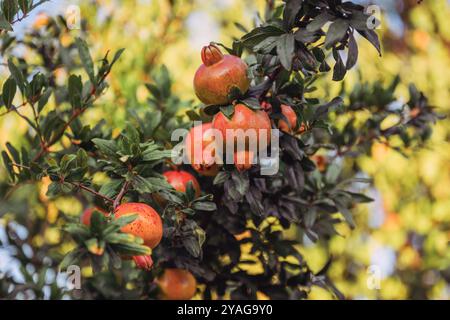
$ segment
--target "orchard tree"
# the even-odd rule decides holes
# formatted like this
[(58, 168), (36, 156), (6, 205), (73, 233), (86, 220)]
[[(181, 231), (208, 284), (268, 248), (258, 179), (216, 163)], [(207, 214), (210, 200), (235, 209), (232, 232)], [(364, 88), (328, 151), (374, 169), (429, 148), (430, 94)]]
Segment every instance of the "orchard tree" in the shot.
[[(192, 80), (196, 94), (203, 104), (196, 106), (179, 98), (172, 90), (172, 80), (166, 67), (161, 66), (146, 87), (150, 94), (147, 113), (140, 114), (131, 110), (127, 125), (120, 133), (102, 122), (93, 127), (84, 123), (83, 116), (88, 109), (96, 108), (97, 101), (108, 89), (108, 76), (122, 59), (129, 59), (125, 49), (99, 57), (91, 57), (84, 23), (78, 39), (68, 45), (61, 45), (60, 34), (69, 31), (64, 17), (47, 21), (43, 29), (35, 30), (20, 40), (10, 34), (13, 24), (35, 7), (28, 1), (2, 1), (1, 30), (1, 53), (6, 58), (9, 77), (3, 82), (1, 114), (15, 113), (29, 126), (21, 149), (7, 143), (2, 155), (9, 181), (0, 186), (5, 202), (24, 184), (48, 184), (46, 199), (75, 197), (86, 207), (77, 220), (63, 215), (58, 226), (64, 231), (60, 241), (52, 245), (33, 246), (29, 255), (30, 240), (48, 228), (47, 222), (38, 219), (32, 207), (25, 216), (15, 216), (6, 223), (8, 243), (21, 263), (22, 283), (9, 274), (0, 277), (0, 297), (73, 298), (191, 299), (195, 294), (203, 298), (252, 299), (263, 296), (275, 299), (306, 299), (312, 286), (327, 288), (338, 298), (345, 297), (326, 276), (332, 256), (319, 272), (313, 272), (299, 250), (306, 236), (312, 241), (325, 240), (336, 234), (335, 226), (343, 221), (355, 229), (352, 210), (357, 204), (372, 201), (360, 190), (371, 181), (364, 178), (354, 159), (369, 152), (375, 142), (400, 151), (421, 146), (431, 133), (431, 124), (439, 118), (423, 94), (411, 84), (409, 102), (393, 108), (398, 77), (387, 85), (380, 83), (360, 83), (349, 92), (345, 90), (327, 102), (317, 89), (316, 80), (331, 73), (332, 81), (342, 81), (358, 61), (358, 41), (368, 41), (381, 54), (381, 46), (372, 19), (359, 4), (337, 0), (291, 0), (277, 4), (269, 0), (265, 16), (252, 30), (242, 29), (242, 37), (229, 44), (211, 42), (199, 53), (202, 63)], [(219, 164), (214, 157), (198, 159), (198, 153), (214, 142), (202, 133), (212, 128), (224, 133), (228, 129), (252, 129), (258, 132), (279, 129), (279, 171), (271, 175), (262, 175), (257, 153), (244, 149), (228, 156), (241, 162)], [(82, 290), (71, 290), (46, 281), (47, 270), (64, 271), (71, 265), (92, 266), (93, 275), (82, 279)], [(171, 152), (181, 141), (172, 141), (172, 131), (181, 128), (190, 130), (182, 144), (190, 164), (175, 164)], [(39, 57), (40, 65), (35, 65), (15, 55), (15, 47), (23, 45)], [(69, 75), (66, 83), (58, 83), (54, 71), (64, 69)], [(28, 229), (25, 239), (17, 233), (17, 223)], [(381, 125), (388, 118), (396, 118), (396, 123), (387, 128)], [(286, 229), (295, 230), (295, 237), (286, 237)], [(50, 294), (45, 295), (45, 286), (50, 287)], [(193, 128), (193, 121), (202, 121)]]

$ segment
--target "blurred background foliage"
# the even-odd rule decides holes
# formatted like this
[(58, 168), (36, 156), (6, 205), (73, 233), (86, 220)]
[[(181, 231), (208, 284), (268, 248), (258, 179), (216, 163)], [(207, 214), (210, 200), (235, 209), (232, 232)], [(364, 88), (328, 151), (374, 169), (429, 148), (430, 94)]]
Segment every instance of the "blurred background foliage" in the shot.
[[(374, 179), (374, 187), (368, 192), (375, 202), (357, 208), (355, 213), (356, 229), (350, 230), (346, 224), (339, 225), (340, 236), (335, 236), (328, 242), (312, 243), (305, 238), (301, 250), (314, 272), (322, 268), (330, 255), (334, 258), (328, 274), (347, 298), (418, 299), (448, 299), (450, 295), (450, 120), (448, 117), (437, 124), (427, 148), (420, 151), (408, 150), (407, 154), (400, 154), (387, 146), (395, 146), (396, 141), (384, 141), (373, 146), (371, 155), (355, 159), (368, 176)], [(45, 4), (15, 26), (15, 34), (19, 37), (26, 32), (42, 32), (57, 14), (63, 14), (69, 4), (79, 5), (82, 19), (93, 56), (100, 60), (104, 52), (126, 48), (124, 55), (107, 79), (110, 85), (105, 95), (83, 116), (85, 121), (93, 125), (104, 119), (115, 135), (123, 128), (128, 117), (127, 108), (132, 107), (144, 111), (148, 106), (148, 91), (143, 84), (154, 81), (151, 74), (163, 64), (167, 66), (173, 78), (173, 91), (183, 99), (196, 103), (192, 85), (193, 74), (200, 63), (200, 50), (203, 45), (215, 41), (230, 45), (234, 37), (241, 34), (239, 23), (250, 29), (263, 13), (267, 1), (221, 0), (202, 1), (198, 0), (99, 0), (95, 1), (58, 1)], [(370, 2), (380, 5), (382, 26), (378, 30), (383, 46), (383, 60), (368, 42), (360, 41), (360, 53), (356, 72), (349, 73), (342, 84), (332, 83), (330, 74), (318, 80), (317, 86), (322, 95), (331, 99), (345, 86), (349, 91), (362, 87), (365, 81), (390, 83), (397, 74), (404, 80), (395, 91), (406, 102), (408, 95), (407, 83), (414, 82), (430, 99), (431, 105), (437, 106), (441, 114), (450, 115), (450, 2), (446, 0), (426, 0), (419, 4), (414, 0), (381, 0)], [(22, 186), (0, 203), (0, 224), (5, 226), (7, 221), (15, 220), (14, 231), (23, 242), (23, 251), (12, 256), (6, 247), (0, 249), (0, 273), (15, 272), (26, 259), (33, 259), (33, 265), (45, 265), (45, 257), (32, 255), (33, 248), (44, 248), (50, 256), (60, 256), (73, 246), (60, 232), (60, 215), (78, 217), (84, 205), (74, 197), (60, 197), (50, 202), (45, 195), (49, 183), (45, 180), (38, 186)], [(0, 149), (4, 151), (6, 140), (19, 147), (23, 143), (20, 138), (28, 127), (15, 114), (0, 116)], [(62, 46), (70, 46), (82, 30), (71, 30), (59, 34)], [(40, 63), (38, 55), (19, 47), (16, 55), (25, 57), (29, 63)], [(330, 293), (320, 288), (313, 288), (309, 299), (323, 299), (332, 298)], [(55, 81), (66, 84), (68, 76), (62, 68), (55, 71)], [(381, 278), (380, 289), (370, 289), (366, 283), (379, 274)], [(56, 279), (62, 282), (57, 275), (43, 272), (42, 278), (50, 284)], [(29, 240), (26, 230), (31, 226), (41, 229)], [(52, 298), (53, 289), (50, 285), (41, 297)], [(4, 59), (0, 72), (2, 83), (7, 73)], [(25, 273), (35, 273), (25, 265), (26, 272), (17, 272), (18, 282)], [(5, 228), (0, 226), (0, 240), (5, 241)], [(6, 172), (0, 167), (0, 181), (6, 180)], [(90, 270), (86, 268), (83, 276), (89, 276)], [(294, 230), (287, 237), (297, 237)], [(352, 166), (353, 159), (344, 165)]]

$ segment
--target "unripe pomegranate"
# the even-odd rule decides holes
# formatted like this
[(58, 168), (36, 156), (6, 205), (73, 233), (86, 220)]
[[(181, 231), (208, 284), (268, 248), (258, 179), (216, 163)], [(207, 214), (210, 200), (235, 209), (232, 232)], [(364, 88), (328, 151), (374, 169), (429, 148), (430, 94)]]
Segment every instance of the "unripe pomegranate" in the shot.
[(231, 119), (227, 118), (222, 112), (216, 114), (213, 120), (213, 127), (221, 132), (224, 140), (226, 144), (231, 143), (235, 143), (239, 140), (235, 134), (233, 141), (227, 141), (227, 130), (233, 130), (242, 129), (244, 133), (249, 129), (254, 129), (255, 131), (258, 144), (264, 133), (266, 134), (267, 144), (270, 144), (271, 134), (271, 122), (267, 113), (262, 110), (253, 110), (242, 104), (236, 104)]
[(152, 267), (153, 265), (153, 261), (151, 256), (149, 255), (146, 255), (142, 256), (132, 256), (133, 260), (138, 268), (149, 271)]
[[(286, 133), (295, 134), (303, 133), (306, 129), (304, 124), (302, 123), (300, 127), (298, 127), (297, 122), (297, 116), (295, 112), (292, 107), (284, 104), (280, 104), (281, 112), (287, 120), (287, 123), (284, 119), (280, 119), (277, 126), (279, 130)], [(264, 111), (268, 112), (270, 114), (272, 111), (272, 107), (270, 103), (263, 101), (261, 105)]]
[(101, 209), (97, 208), (87, 208), (82, 214), (80, 218), (81, 223), (87, 226), (90, 226), (91, 221), (91, 217), (94, 211), (97, 211), (102, 213), (106, 216), (108, 213)]
[(235, 166), (239, 172), (245, 171), (250, 169), (252, 166), (252, 160), (254, 157), (254, 152), (252, 151), (241, 150), (234, 153), (234, 162)]
[(278, 122), (278, 128), (282, 131), (288, 133), (292, 133), (296, 132), (297, 126), (297, 116), (294, 110), (290, 106), (282, 104), (280, 107), (281, 107), (281, 111), (282, 113), (286, 118), (288, 122), (288, 124), (285, 120), (281, 119)]
[(186, 155), (193, 168), (200, 174), (206, 176), (216, 176), (220, 168), (220, 166), (215, 161), (215, 151), (211, 152), (204, 152), (206, 148), (211, 148), (215, 147), (214, 136), (207, 134), (209, 129), (212, 129), (212, 123), (204, 123), (191, 129), (186, 137), (185, 141), (186, 145), (185, 144)]
[(164, 299), (171, 300), (189, 300), (195, 295), (196, 291), (196, 280), (192, 274), (189, 271), (180, 269), (166, 269), (162, 275), (156, 280), (161, 290)]
[(135, 220), (121, 229), (122, 232), (134, 235), (143, 239), (145, 245), (153, 249), (158, 245), (162, 238), (163, 230), (162, 220), (156, 211), (151, 207), (142, 203), (125, 203), (118, 206), (115, 212), (115, 217), (116, 219), (122, 216), (137, 214), (138, 216)]
[(202, 48), (201, 55), (203, 63), (198, 69), (194, 78), (194, 87), (197, 97), (204, 103), (208, 105), (219, 105), (229, 103), (228, 99), (228, 95), (233, 87), (238, 88), (243, 94), (247, 91), (250, 85), (250, 81), (247, 75), (247, 66), (245, 62), (237, 56), (229, 55), (223, 55), (219, 48), (215, 44), (211, 44)]
[(178, 171), (172, 170), (174, 171), (168, 171), (163, 173), (163, 174), (170, 185), (176, 190), (180, 192), (186, 192), (187, 186), (190, 181), (192, 182), (193, 187), (195, 191), (195, 195), (196, 197), (200, 196), (201, 191), (200, 186), (196, 178), (188, 172), (184, 171)]

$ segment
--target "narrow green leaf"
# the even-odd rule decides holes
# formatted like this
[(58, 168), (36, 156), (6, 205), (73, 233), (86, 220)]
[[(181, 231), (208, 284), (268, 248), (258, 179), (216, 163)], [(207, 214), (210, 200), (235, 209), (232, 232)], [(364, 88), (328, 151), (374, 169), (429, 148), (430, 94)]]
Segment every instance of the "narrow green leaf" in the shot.
[(338, 19), (331, 24), (327, 32), (326, 38), (325, 41), (325, 48), (329, 49), (330, 48), (343, 39), (346, 34), (349, 27), (349, 22), (346, 20), (342, 19)]
[(285, 34), (279, 37), (278, 41), (277, 42), (277, 53), (279, 57), (280, 61), (282, 65), (286, 70), (290, 71), (292, 67), (292, 59), (294, 54), (295, 44), (295, 40), (294, 35), (289, 33), (290, 34)]
[(11, 108), (12, 104), (14, 98), (16, 93), (17, 87), (16, 81), (11, 77), (9, 77), (5, 82), (3, 85), (3, 90), (2, 95), (3, 101), (6, 107), (9, 109)]
[(89, 49), (87, 43), (82, 39), (78, 37), (75, 41), (76, 45), (78, 49), (81, 61), (86, 72), (87, 73), (92, 84), (95, 84), (95, 79), (94, 66), (92, 58), (89, 52)]

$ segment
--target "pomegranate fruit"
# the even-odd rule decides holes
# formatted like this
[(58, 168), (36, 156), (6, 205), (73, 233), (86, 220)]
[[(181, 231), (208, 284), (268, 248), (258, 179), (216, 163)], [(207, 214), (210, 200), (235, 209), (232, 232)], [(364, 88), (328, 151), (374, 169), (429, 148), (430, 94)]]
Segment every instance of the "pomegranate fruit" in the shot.
[(196, 280), (190, 272), (186, 270), (169, 268), (165, 270), (163, 274), (156, 280), (162, 293), (164, 299), (169, 300), (189, 300), (195, 295), (196, 291)]
[(219, 48), (215, 44), (211, 44), (202, 48), (201, 55), (203, 64), (198, 69), (194, 77), (194, 87), (197, 97), (204, 103), (208, 105), (219, 105), (229, 103), (228, 95), (233, 87), (238, 88), (243, 94), (247, 91), (250, 85), (250, 81), (247, 75), (247, 66), (245, 62), (237, 56), (229, 55), (223, 55)]
[(206, 134), (209, 129), (212, 129), (212, 123), (205, 123), (191, 128), (185, 140), (185, 145), (186, 155), (193, 168), (200, 174), (206, 176), (216, 176), (220, 168), (220, 167), (215, 160), (215, 149), (211, 153), (203, 151), (207, 148), (211, 148), (215, 146), (214, 137), (215, 136)]
[(297, 128), (297, 116), (294, 110), (290, 106), (282, 104), (281, 107), (282, 114), (284, 115), (288, 122), (284, 121), (286, 120), (280, 119), (278, 122), (278, 128), (282, 131), (288, 133), (295, 133)]
[(135, 220), (121, 229), (122, 232), (131, 234), (138, 237), (143, 238), (144, 244), (152, 249), (156, 247), (162, 239), (163, 229), (162, 220), (156, 211), (151, 207), (142, 203), (125, 203), (118, 206), (115, 212), (115, 217), (116, 219), (122, 216), (137, 214), (138, 216)]
[[(287, 120), (280, 119), (277, 126), (279, 130), (286, 133), (295, 134), (303, 133), (306, 129), (304, 124), (302, 123), (300, 127), (297, 124), (297, 115), (290, 105), (280, 104), (281, 112)], [(263, 110), (270, 114), (272, 111), (272, 107), (270, 103), (264, 101), (260, 104)]]
[(254, 152), (250, 151), (243, 150), (235, 152), (234, 157), (234, 162), (235, 166), (239, 172), (245, 171), (250, 169), (253, 165), (252, 160), (254, 157)]
[[(249, 129), (255, 129), (256, 137), (259, 145), (260, 138), (263, 139), (263, 134), (266, 134), (268, 144), (270, 143), (271, 135), (271, 122), (267, 113), (262, 110), (253, 110), (242, 104), (236, 104), (234, 110), (231, 120), (221, 112), (217, 113), (214, 117), (212, 125), (214, 129), (216, 129), (220, 131), (226, 144), (233, 143), (236, 145), (238, 139), (235, 134), (233, 141), (227, 141), (227, 130), (236, 130), (241, 129), (245, 132)], [(246, 136), (246, 144), (248, 144), (248, 140)]]
[(192, 182), (193, 188), (194, 188), (196, 197), (200, 196), (201, 190), (200, 191), (200, 186), (196, 178), (188, 172), (184, 171), (179, 171), (171, 170), (173, 171), (168, 171), (163, 173), (164, 176), (170, 185), (176, 190), (180, 192), (186, 192), (186, 189), (189, 182)]

